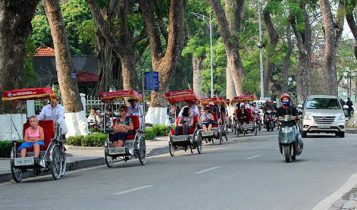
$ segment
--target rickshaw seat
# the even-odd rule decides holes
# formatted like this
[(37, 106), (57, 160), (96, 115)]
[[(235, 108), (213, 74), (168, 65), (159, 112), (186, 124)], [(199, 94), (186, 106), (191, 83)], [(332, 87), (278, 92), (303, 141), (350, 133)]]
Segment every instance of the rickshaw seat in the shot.
[[(196, 129), (198, 122), (198, 116), (193, 116), (193, 124), (192, 128), (189, 129), (188, 134), (193, 134)], [(173, 129), (171, 129), (170, 133), (172, 134), (170, 135), (175, 135), (175, 130)], [(177, 126), (179, 121), (179, 117), (177, 117), (175, 121), (176, 126)]]
[[(55, 130), (54, 121), (52, 120), (40, 120), (39, 122), (39, 126), (40, 126), (43, 128), (44, 132), (44, 141), (45, 145), (40, 147), (41, 152), (42, 151), (45, 151), (48, 147), (51, 142), (51, 139), (53, 139), (55, 135)], [(25, 130), (30, 127), (30, 123), (28, 122), (26, 122), (23, 126), (23, 137), (25, 134)], [(31, 152), (34, 150), (32, 146), (31, 148), (27, 150), (27, 152)], [(20, 146), (19, 144), (18, 146)]]

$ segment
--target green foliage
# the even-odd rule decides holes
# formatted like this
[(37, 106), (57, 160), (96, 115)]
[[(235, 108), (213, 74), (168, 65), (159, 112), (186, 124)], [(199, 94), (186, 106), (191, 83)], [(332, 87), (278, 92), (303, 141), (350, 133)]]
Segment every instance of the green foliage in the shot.
[(10, 156), (10, 155), (12, 147), (12, 141), (6, 140), (0, 140), (0, 157), (5, 158), (11, 157)]
[(26, 41), (26, 52), (24, 65), (25, 73), (26, 77), (25, 78), (26, 87), (33, 87), (36, 83), (38, 80), (37, 76), (33, 68), (32, 61), (35, 51), (35, 46), (31, 38), (27, 38)]
[(170, 130), (171, 129), (167, 126), (158, 124), (159, 125), (154, 125), (153, 128), (154, 131), (156, 136), (165, 136), (169, 134)]
[(145, 139), (148, 140), (154, 139), (156, 136), (155, 130), (151, 127), (147, 128), (145, 128)]
[(97, 132), (95, 132), (85, 136), (76, 136), (68, 137), (66, 141), (67, 144), (77, 146), (98, 147), (100, 147), (104, 146), (104, 144), (108, 135), (106, 134), (101, 133)]
[(32, 29), (33, 27), (31, 39), (33, 40), (34, 45), (38, 47), (41, 46), (53, 46), (52, 39), (48, 22), (46, 16), (43, 14), (38, 14), (37, 16), (36, 14), (32, 20)]

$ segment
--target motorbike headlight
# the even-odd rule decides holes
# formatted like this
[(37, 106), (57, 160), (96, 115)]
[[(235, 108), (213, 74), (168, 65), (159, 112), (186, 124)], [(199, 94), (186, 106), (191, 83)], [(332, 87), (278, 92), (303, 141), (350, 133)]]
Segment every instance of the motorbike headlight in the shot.
[(345, 116), (344, 115), (340, 115), (337, 119), (339, 121), (345, 121)]
[(292, 127), (282, 127), (282, 132), (285, 133), (290, 133), (292, 131)]
[(309, 114), (305, 114), (304, 116), (304, 120), (312, 120), (312, 116)]

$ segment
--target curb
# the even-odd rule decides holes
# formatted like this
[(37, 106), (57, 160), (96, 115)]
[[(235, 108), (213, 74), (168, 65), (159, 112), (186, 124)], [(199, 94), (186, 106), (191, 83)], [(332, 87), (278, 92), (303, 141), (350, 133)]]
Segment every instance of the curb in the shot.
[(346, 129), (346, 133), (355, 134), (357, 134), (357, 129)]
[[(98, 166), (105, 165), (105, 161), (104, 157), (89, 157), (69, 162), (67, 162), (66, 171), (66, 172), (71, 171), (79, 170), (80, 169)], [(154, 148), (147, 153), (147, 157), (150, 157), (168, 153), (168, 146), (164, 146), (166, 147), (162, 147)], [(7, 182), (12, 180), (12, 176), (11, 172), (8, 173), (0, 174), (0, 183)], [(33, 177), (34, 177), (34, 174), (30, 173), (26, 173), (28, 174), (24, 174), (24, 178)], [(68, 152), (67, 155), (69, 154)]]

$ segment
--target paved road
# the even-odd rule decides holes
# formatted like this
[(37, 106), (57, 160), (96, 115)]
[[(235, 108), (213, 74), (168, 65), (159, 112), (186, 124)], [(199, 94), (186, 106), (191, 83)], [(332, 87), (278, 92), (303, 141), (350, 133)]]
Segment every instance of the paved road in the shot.
[(357, 135), (348, 134), (344, 139), (328, 136), (323, 138), (319, 136), (305, 139), (305, 150), (295, 163), (286, 164), (278, 151), (276, 133), (261, 132), (257, 137), (249, 136), (232, 139), (223, 145), (205, 145), (203, 155), (192, 155), (188, 152), (177, 152), (173, 158), (166, 155), (157, 156), (148, 160), (146, 166), (139, 166), (138, 160), (124, 164), (120, 164), (110, 170), (104, 166), (72, 172), (59, 181), (52, 181), (52, 177), (43, 177), (25, 180), (22, 184), (5, 183), (0, 185), (0, 209), (115, 209), (232, 209), (300, 209), (304, 210), (311, 209), (319, 202), (334, 192), (344, 184), (351, 175), (357, 172), (356, 163)]

